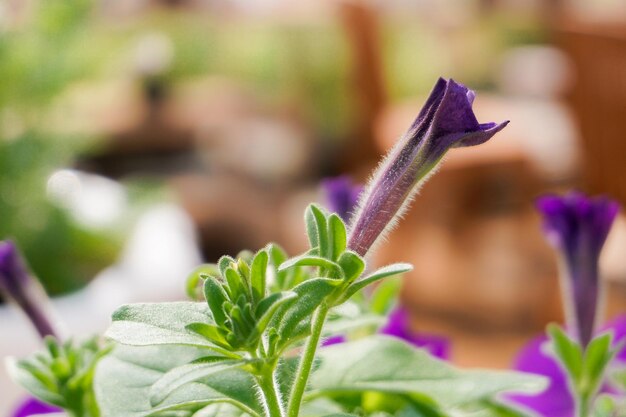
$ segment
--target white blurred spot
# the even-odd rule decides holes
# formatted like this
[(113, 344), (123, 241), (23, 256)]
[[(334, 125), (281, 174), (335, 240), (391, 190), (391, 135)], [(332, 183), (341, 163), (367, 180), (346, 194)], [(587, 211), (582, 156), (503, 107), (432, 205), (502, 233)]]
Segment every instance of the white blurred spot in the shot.
[(69, 210), (76, 220), (88, 227), (99, 228), (110, 226), (120, 219), (127, 205), (127, 197), (123, 186), (112, 180), (96, 175), (65, 169), (57, 171), (50, 176), (47, 183), (47, 193), (51, 199)]
[(503, 57), (499, 77), (499, 86), (502, 91), (508, 94), (536, 97), (554, 97), (564, 93), (571, 84), (573, 79), (573, 71), (572, 66), (567, 56), (557, 48), (549, 46), (526, 46), (510, 49)]
[(174, 58), (174, 46), (171, 39), (165, 34), (158, 32), (151, 32), (140, 37), (137, 42), (135, 49), (135, 67), (138, 73), (144, 76), (151, 76), (161, 74), (169, 68)]

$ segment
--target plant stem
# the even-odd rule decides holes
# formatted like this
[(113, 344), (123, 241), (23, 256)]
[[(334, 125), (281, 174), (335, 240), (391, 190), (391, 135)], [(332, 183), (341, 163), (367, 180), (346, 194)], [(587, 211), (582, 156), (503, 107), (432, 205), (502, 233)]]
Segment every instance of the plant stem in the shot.
[(588, 417), (589, 413), (589, 403), (587, 395), (584, 394), (582, 395), (579, 394), (578, 398), (576, 402), (576, 416), (579, 417)]
[(273, 367), (267, 367), (262, 374), (258, 376), (257, 381), (265, 400), (266, 411), (267, 417), (284, 417), (284, 413), (278, 393), (274, 377), (274, 371), (276, 367), (274, 362)]
[(317, 309), (312, 319), (311, 334), (306, 344), (298, 366), (298, 369), (294, 380), (295, 384), (291, 392), (288, 408), (288, 417), (298, 417), (299, 412), (302, 399), (307, 383), (321, 335), (323, 326), (329, 309), (326, 304), (322, 304)]

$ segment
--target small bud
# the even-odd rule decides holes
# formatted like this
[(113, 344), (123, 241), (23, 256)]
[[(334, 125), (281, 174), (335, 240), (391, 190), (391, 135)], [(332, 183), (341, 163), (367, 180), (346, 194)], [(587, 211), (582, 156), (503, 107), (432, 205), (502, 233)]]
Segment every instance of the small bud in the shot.
[(603, 197), (591, 198), (579, 192), (573, 192), (563, 196), (544, 196), (537, 200), (537, 207), (543, 216), (545, 233), (549, 241), (560, 252), (563, 267), (562, 276), (563, 297), (568, 320), (572, 328), (577, 330), (581, 345), (586, 346), (593, 336), (598, 314), (598, 308), (600, 293), (600, 285), (598, 267), (600, 253), (619, 209), (618, 203)]
[(398, 218), (407, 207), (413, 196), (425, 181), (428, 175), (438, 164), (450, 148), (473, 146), (483, 143), (505, 127), (508, 122), (479, 124), (473, 112), (472, 105), (475, 96), (474, 92), (452, 80), (445, 80), (440, 78), (434, 88), (421, 111), (407, 132), (390, 152), (377, 169), (359, 201), (359, 208), (351, 223), (348, 247), (363, 257), (378, 239), (391, 229)]

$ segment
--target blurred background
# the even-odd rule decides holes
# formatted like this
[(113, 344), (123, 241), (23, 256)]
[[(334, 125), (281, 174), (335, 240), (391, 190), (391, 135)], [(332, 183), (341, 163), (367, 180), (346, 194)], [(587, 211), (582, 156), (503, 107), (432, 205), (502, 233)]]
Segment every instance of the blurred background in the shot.
[[(577, 188), (593, 194), (604, 193), (626, 204), (626, 4), (621, 0), (308, 0), (0, 0), (0, 238), (12, 238), (20, 245), (33, 271), (51, 295), (68, 334), (87, 334), (105, 330), (111, 312), (122, 303), (184, 299), (184, 279), (198, 264), (276, 241), (294, 255), (305, 248), (302, 212), (310, 201), (325, 202), (319, 184), (322, 178), (344, 174), (362, 183), (380, 158), (411, 123), (438, 76), (451, 77), (480, 92), (474, 107), (480, 122), (511, 120), (510, 126), (485, 146), (452, 151), (441, 169), (424, 188), (401, 226), (370, 261), (380, 265), (395, 261), (413, 262), (416, 269), (404, 277), (400, 300), (411, 310), (415, 330), (443, 335), (452, 341), (452, 361), (463, 366), (508, 367), (518, 348), (561, 315), (555, 253), (545, 244), (532, 200), (540, 194)], [(608, 318), (626, 309), (626, 220), (619, 218), (602, 257), (602, 273), (607, 282), (606, 309)], [(39, 341), (22, 315), (0, 301), (0, 356), (21, 355), (36, 349)], [(3, 366), (0, 372), (0, 416), (24, 393), (8, 380)]]

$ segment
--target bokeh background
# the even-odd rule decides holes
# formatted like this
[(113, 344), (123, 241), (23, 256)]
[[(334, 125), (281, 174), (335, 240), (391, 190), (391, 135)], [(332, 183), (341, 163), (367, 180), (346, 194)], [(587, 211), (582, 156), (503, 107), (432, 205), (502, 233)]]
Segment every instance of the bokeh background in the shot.
[[(518, 347), (554, 320), (562, 320), (555, 255), (544, 240), (532, 201), (540, 194), (577, 188), (593, 194), (608, 194), (626, 206), (626, 3), (618, 0), (24, 0), (0, 0), (0, 238), (12, 238), (21, 246), (33, 272), (52, 296), (54, 309), (69, 334), (82, 335), (105, 330), (110, 313), (121, 303), (183, 299), (185, 276), (200, 263), (277, 241), (294, 255), (305, 247), (302, 213), (309, 201), (325, 202), (319, 184), (322, 178), (345, 174), (362, 183), (397, 137), (407, 128), (439, 75), (453, 78), (480, 92), (474, 106), (480, 122), (511, 120), (511, 124), (492, 141), (477, 148), (453, 150), (436, 176), (424, 188), (400, 227), (370, 262), (412, 261), (416, 269), (404, 277), (400, 298), (411, 311), (415, 330), (443, 335), (452, 341), (452, 361), (463, 366), (509, 367)], [(626, 220), (619, 218), (601, 259), (608, 318), (626, 309)], [(21, 355), (37, 349), (38, 339), (26, 320), (9, 305), (0, 303), (0, 356)], [(0, 416), (25, 394), (9, 381), (4, 368), (0, 372)]]

